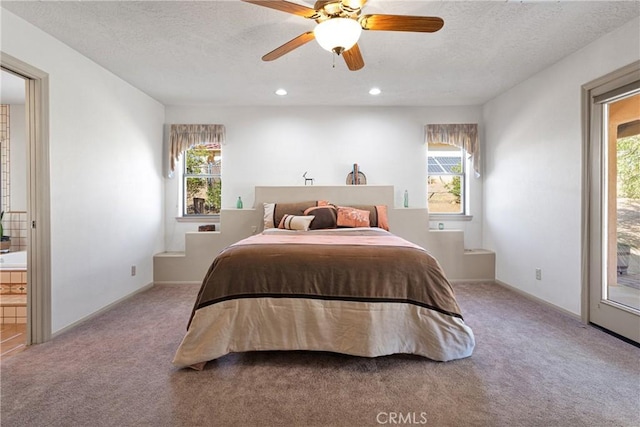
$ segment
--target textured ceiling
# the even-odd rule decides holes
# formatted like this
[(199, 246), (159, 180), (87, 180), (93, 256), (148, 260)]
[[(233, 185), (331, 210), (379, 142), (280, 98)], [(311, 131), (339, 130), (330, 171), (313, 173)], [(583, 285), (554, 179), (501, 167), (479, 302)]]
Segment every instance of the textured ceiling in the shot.
[[(1, 6), (50, 34), (166, 105), (386, 105), (413, 106), (481, 104), (634, 18), (640, 14), (640, 3), (636, 1), (506, 1), (396, 1), (368, 0), (363, 13), (440, 16), (446, 23), (437, 34), (364, 31), (359, 43), (366, 65), (361, 71), (349, 72), (342, 58), (335, 58), (312, 42), (272, 62), (264, 62), (259, 58), (281, 44), (314, 27), (314, 22), (301, 17), (235, 0), (217, 1), (145, 1), (15, 2), (2, 0)], [(377, 97), (369, 96), (367, 92), (375, 85), (384, 91)], [(282, 86), (290, 93), (285, 97), (277, 97), (273, 91)], [(311, 1), (291, 0), (300, 4), (313, 5)]]

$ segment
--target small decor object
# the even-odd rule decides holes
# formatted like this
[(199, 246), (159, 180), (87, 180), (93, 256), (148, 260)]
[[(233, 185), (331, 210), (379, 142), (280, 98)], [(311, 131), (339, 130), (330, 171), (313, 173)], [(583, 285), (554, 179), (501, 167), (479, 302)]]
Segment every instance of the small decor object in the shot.
[(209, 224), (205, 225), (201, 225), (198, 227), (198, 231), (201, 232), (211, 232), (215, 231), (215, 224)]
[(239, 196), (237, 200), (237, 201), (236, 205), (237, 209), (242, 209), (243, 207), (243, 203), (241, 197)]
[(359, 168), (358, 164), (354, 164), (352, 172), (351, 172), (347, 175), (346, 184), (349, 185), (365, 185), (366, 183), (366, 176), (359, 169)]
[(444, 224), (442, 223), (438, 223), (438, 229), (440, 230), (444, 230)]
[(305, 175), (307, 175), (307, 173), (306, 171), (303, 175), (303, 177), (305, 181), (305, 187), (309, 182), (310, 184), (308, 185), (313, 185), (314, 183), (314, 178), (309, 178)]
[(403, 206), (406, 208), (410, 207), (409, 206), (409, 199), (408, 190), (405, 190), (404, 193)]

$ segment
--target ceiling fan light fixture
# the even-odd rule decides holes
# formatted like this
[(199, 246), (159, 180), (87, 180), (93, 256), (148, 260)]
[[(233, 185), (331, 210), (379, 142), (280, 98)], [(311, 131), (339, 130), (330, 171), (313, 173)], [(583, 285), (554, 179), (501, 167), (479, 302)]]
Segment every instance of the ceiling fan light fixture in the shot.
[(328, 51), (340, 54), (344, 51), (348, 50), (356, 44), (362, 31), (362, 28), (359, 22), (350, 18), (342, 18), (338, 17), (328, 19), (319, 23), (314, 30), (314, 35), (317, 41), (322, 48)]

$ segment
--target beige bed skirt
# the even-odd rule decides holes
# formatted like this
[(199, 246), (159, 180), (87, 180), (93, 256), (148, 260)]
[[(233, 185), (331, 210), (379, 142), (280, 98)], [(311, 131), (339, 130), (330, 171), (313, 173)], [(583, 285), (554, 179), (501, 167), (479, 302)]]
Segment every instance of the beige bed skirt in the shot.
[(267, 350), (297, 350), (328, 351), (358, 356), (373, 357), (399, 353), (420, 355), (436, 361), (447, 361), (470, 356), (475, 345), (474, 336), (471, 330), (462, 319), (410, 303), (383, 303), (297, 298), (275, 298), (266, 297), (233, 299), (198, 309), (172, 363), (180, 368), (195, 365), (236, 352)]

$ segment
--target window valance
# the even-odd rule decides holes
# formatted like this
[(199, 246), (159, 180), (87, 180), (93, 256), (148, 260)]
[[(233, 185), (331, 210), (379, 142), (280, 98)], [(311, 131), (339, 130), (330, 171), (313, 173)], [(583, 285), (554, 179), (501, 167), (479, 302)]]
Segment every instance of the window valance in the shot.
[(175, 165), (181, 154), (185, 151), (196, 145), (209, 145), (219, 149), (225, 141), (225, 129), (224, 125), (218, 124), (171, 124), (170, 137), (169, 141), (170, 147), (170, 163), (171, 171), (175, 171)]
[(480, 176), (479, 170), (480, 158), (480, 149), (478, 137), (478, 128), (477, 124), (430, 124), (425, 126), (426, 143), (439, 143), (463, 148), (470, 157), (476, 177)]

